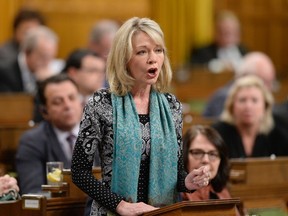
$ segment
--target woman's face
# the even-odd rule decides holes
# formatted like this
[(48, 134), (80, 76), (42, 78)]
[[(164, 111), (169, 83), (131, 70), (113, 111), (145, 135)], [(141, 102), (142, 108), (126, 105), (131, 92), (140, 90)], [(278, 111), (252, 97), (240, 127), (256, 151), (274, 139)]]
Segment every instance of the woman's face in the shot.
[(235, 95), (233, 109), (233, 115), (237, 124), (241, 125), (254, 126), (259, 126), (261, 120), (264, 116), (265, 112), (265, 102), (264, 97), (261, 91), (258, 87), (253, 86), (249, 87), (241, 88)]
[(188, 158), (188, 170), (190, 173), (193, 169), (197, 169), (202, 166), (208, 166), (210, 170), (210, 179), (214, 179), (217, 174), (221, 159), (220, 158), (219, 153), (215, 146), (202, 134), (198, 134), (195, 138), (190, 145), (189, 149)]
[(133, 35), (132, 40), (132, 48), (133, 46), (132, 56), (128, 64), (128, 68), (132, 77), (135, 79), (135, 87), (140, 88), (145, 88), (152, 85), (156, 83), (164, 61), (164, 51), (161, 45), (155, 43), (146, 33), (142, 32), (138, 32)]

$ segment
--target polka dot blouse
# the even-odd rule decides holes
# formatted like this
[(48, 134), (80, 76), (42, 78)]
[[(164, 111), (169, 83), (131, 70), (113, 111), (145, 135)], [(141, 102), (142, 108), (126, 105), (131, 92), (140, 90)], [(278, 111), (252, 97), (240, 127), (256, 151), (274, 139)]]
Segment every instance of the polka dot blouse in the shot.
[[(110, 188), (112, 175), (113, 147), (113, 120), (111, 95), (107, 89), (102, 89), (94, 94), (85, 107), (80, 127), (79, 133), (74, 150), (71, 169), (72, 173), (72, 180), (77, 186), (94, 199), (91, 209), (90, 215), (107, 215), (107, 211), (115, 212), (118, 204), (126, 198), (112, 192)], [(149, 115), (139, 115), (140, 124), (142, 132), (142, 153), (138, 185), (138, 201), (147, 202), (148, 188), (150, 152), (150, 132)], [(165, 94), (169, 103), (176, 130), (177, 139), (179, 147), (178, 154), (178, 191), (188, 191), (185, 187), (184, 181), (187, 174), (184, 170), (182, 155), (182, 107), (180, 102), (172, 94)], [(91, 171), (94, 159), (94, 154), (97, 148), (101, 159), (102, 180), (96, 180)]]

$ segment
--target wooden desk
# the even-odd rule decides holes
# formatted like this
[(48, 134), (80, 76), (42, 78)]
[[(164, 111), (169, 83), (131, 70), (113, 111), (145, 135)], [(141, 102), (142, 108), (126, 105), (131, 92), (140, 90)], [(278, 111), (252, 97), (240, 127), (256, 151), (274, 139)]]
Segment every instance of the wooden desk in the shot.
[(230, 160), (231, 164), (230, 180), (229, 185), (229, 189), (232, 197), (239, 197), (243, 201), (244, 207), (249, 209), (256, 208), (278, 208), (282, 206), (282, 210), (286, 211), (287, 207), (285, 208), (288, 198), (288, 157), (279, 157), (273, 160), (269, 158), (256, 158), (238, 159), (234, 159)]
[(41, 195), (23, 195), (22, 197), (21, 216), (77, 216), (83, 216), (86, 201), (86, 197), (72, 197), (50, 198), (46, 198), (45, 196)]
[(16, 200), (18, 201), (10, 201), (0, 202), (0, 215), (3, 216), (21, 216), (21, 208), (22, 204), (21, 200)]
[(156, 215), (169, 216), (194, 216), (192, 215), (199, 216), (235, 216), (237, 210), (236, 210), (238, 205), (240, 205), (240, 200), (238, 199), (224, 199), (220, 200), (198, 201), (185, 201), (173, 204), (148, 213), (143, 214), (143, 216), (152, 216)]
[[(51, 198), (47, 198), (41, 195), (23, 195), (22, 200), (9, 202), (10, 203), (0, 203), (0, 215), (7, 216), (83, 216), (86, 198), (80, 198), (73, 197)], [(236, 206), (240, 204), (240, 199), (228, 199), (226, 200), (197, 201), (186, 201), (178, 203), (168, 206), (162, 208), (151, 212), (143, 214), (143, 216), (161, 215), (178, 216), (194, 215), (197, 216), (235, 216)]]

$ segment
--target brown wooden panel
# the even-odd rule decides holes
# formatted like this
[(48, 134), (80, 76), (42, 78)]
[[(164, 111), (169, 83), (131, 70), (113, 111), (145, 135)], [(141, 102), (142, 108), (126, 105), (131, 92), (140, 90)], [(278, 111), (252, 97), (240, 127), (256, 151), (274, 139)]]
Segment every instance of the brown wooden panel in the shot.
[(188, 102), (192, 100), (201, 100), (205, 101), (219, 88), (223, 86), (233, 79), (233, 73), (229, 72), (224, 72), (217, 74), (209, 72), (207, 69), (194, 69), (187, 72), (187, 76), (184, 80), (178, 79), (175, 77), (172, 84), (173, 88), (173, 92), (181, 102)]
[[(2, 0), (0, 3), (0, 41), (2, 42), (11, 36), (11, 23), (15, 14), (20, 6), (31, 6), (41, 11), (47, 18), (48, 26), (55, 30), (60, 39), (59, 57), (65, 58), (71, 50), (77, 47), (81, 47), (86, 46), (88, 35), (93, 23), (102, 18), (109, 18), (117, 20), (121, 22), (133, 16), (148, 17), (155, 16), (161, 8), (161, 17), (156, 16), (158, 21), (167, 20), (162, 27), (166, 35), (167, 43), (174, 66), (178, 66), (185, 61), (185, 57), (187, 53), (182, 52), (187, 49), (182, 46), (193, 46), (193, 41), (190, 36), (190, 33), (186, 36), (185, 26), (180, 28), (175, 27), (189, 23), (189, 28), (196, 28), (187, 20), (191, 19), (190, 11), (197, 11), (197, 8), (189, 8), (192, 4), (187, 4), (187, 11), (177, 7), (177, 0), (169, 1), (170, 4), (161, 5), (161, 1), (141, 0), (123, 0), (119, 1), (109, 0), (48, 0)], [(288, 22), (288, 2), (285, 0), (214, 0), (215, 12), (224, 9), (229, 9), (235, 12), (239, 17), (242, 24), (243, 42), (251, 50), (256, 50), (265, 52), (271, 57), (275, 64), (277, 69), (278, 76), (281, 80), (283, 76), (287, 76), (288, 64), (288, 53), (287, 49), (288, 45), (288, 30), (287, 26)], [(178, 54), (178, 48), (182, 47)], [(173, 56), (173, 52), (177, 54), (177, 56)], [(177, 23), (172, 21), (177, 19)]]
[(257, 208), (263, 208), (264, 210), (268, 207), (273, 208), (277, 208), (286, 211), (286, 207), (288, 198), (288, 157), (279, 157), (275, 159), (263, 158), (230, 159), (231, 169), (229, 187), (230, 192), (232, 197), (239, 197), (243, 201), (244, 207), (248, 209)]
[(8, 201), (0, 202), (0, 215), (3, 216), (21, 216), (21, 211), (20, 213), (21, 208), (21, 204), (22, 204), (21, 200), (16, 200), (18, 201)]
[(17, 150), (19, 139), (23, 132), (24, 132), (30, 128), (29, 124), (31, 121), (33, 114), (34, 104), (32, 96), (27, 94), (17, 94), (11, 93), (13, 94), (0, 94), (0, 163), (4, 164), (6, 171), (15, 171), (14, 163), (15, 155)]
[(33, 98), (31, 95), (19, 93), (6, 93), (8, 94), (3, 93), (1, 94), (0, 95), (0, 125), (13, 125), (18, 124), (16, 125), (22, 124), (24, 125), (29, 123), (30, 120), (33, 119), (33, 113), (34, 105)]
[(30, 194), (26, 195), (22, 195), (22, 208), (20, 209), (21, 215), (22, 216), (72, 216), (70, 215), (77, 216), (82, 216), (84, 212), (86, 197), (71, 197), (51, 198), (47, 198), (41, 195), (37, 195)]
[(0, 32), (0, 44), (1, 44), (5, 41), (12, 36), (13, 28), (12, 29), (12, 24), (14, 17), (17, 12), (20, 5), (21, 5), (20, 1), (22, 0), (1, 0), (0, 3), (0, 27), (1, 25)]

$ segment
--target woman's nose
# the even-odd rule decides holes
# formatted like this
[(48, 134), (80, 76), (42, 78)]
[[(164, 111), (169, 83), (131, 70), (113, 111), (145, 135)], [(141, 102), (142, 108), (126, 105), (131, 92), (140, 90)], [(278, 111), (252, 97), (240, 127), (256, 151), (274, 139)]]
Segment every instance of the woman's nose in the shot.
[(148, 57), (148, 61), (147, 62), (148, 64), (152, 64), (156, 62), (156, 54), (153, 52), (151, 52)]
[(202, 159), (202, 163), (209, 163), (210, 162), (209, 155), (208, 154), (204, 154), (203, 158)]

